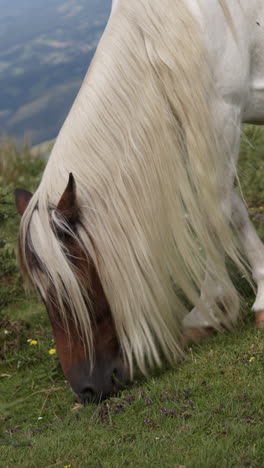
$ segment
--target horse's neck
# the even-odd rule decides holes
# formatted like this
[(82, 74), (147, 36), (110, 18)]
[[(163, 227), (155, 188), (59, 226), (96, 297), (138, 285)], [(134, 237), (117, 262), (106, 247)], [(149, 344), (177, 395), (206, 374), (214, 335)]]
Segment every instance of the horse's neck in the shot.
[[(190, 10), (200, 23), (204, 33), (204, 37), (210, 56), (212, 70), (216, 87), (219, 92), (219, 98), (230, 107), (230, 119), (235, 120), (235, 125), (239, 125), (239, 119), (248, 121), (255, 120), (264, 120), (264, 93), (260, 92), (264, 87), (264, 56), (261, 52), (255, 54), (256, 50), (264, 50), (263, 42), (264, 12), (264, 7), (261, 0), (227, 0), (188, 0)], [(75, 104), (72, 109), (62, 130), (57, 149), (67, 152), (76, 151), (71, 149), (72, 137), (80, 143), (85, 136), (78, 125), (80, 108), (87, 99), (90, 84), (97, 83), (98, 75), (94, 76), (92, 66), (85, 80)], [(110, 21), (115, 20), (115, 16), (119, 14), (118, 9), (121, 0), (114, 0)], [(100, 48), (104, 49), (108, 41), (109, 24), (105, 31), (103, 39), (98, 50), (100, 55)], [(102, 56), (96, 56), (95, 61), (102, 60)], [(233, 28), (230, 28), (230, 17), (233, 23)], [(258, 104), (263, 98), (263, 106)], [(227, 120), (225, 115), (223, 120)]]

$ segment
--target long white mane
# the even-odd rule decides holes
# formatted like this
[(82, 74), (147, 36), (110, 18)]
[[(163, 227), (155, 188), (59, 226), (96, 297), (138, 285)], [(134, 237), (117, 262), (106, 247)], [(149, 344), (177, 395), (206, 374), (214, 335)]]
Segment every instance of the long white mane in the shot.
[[(238, 297), (226, 271), (224, 252), (239, 264), (228, 221), (223, 212), (221, 202), (221, 184), (228, 166), (227, 151), (216, 135), (217, 117), (213, 108), (215, 94), (208, 57), (199, 24), (183, 0), (128, 0), (120, 3), (108, 26), (80, 92), (62, 129), (47, 165), (42, 181), (23, 218), (21, 226), (22, 261), (27, 262), (25, 244), (29, 241), (30, 249), (36, 253), (42, 265), (42, 272), (34, 271), (34, 279), (44, 296), (48, 281), (54, 283), (61, 306), (67, 302), (74, 318), (86, 336), (88, 351), (92, 353), (91, 321), (83, 297), (83, 292), (64, 250), (50, 226), (51, 217), (56, 224), (56, 206), (67, 184), (69, 172), (75, 177), (82, 222), (76, 234), (82, 242), (95, 265), (111, 309), (121, 347), (131, 368), (133, 359), (144, 372), (147, 364), (160, 363), (160, 350), (172, 361), (181, 350), (181, 322), (185, 309), (183, 296), (209, 314), (209, 307), (218, 313), (223, 325), (228, 324), (228, 311), (238, 307)], [(204, 303), (198, 297), (206, 272), (220, 284), (225, 293), (222, 303), (216, 303), (215, 297), (208, 290)]]

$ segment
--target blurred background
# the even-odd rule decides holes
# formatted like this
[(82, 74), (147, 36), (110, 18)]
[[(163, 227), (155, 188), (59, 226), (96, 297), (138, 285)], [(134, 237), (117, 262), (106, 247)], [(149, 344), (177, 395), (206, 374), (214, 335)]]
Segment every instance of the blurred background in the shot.
[(0, 136), (13, 136), (18, 140), (23, 140), (26, 136), (31, 144), (35, 145), (55, 138), (70, 108), (84, 77), (108, 18), (112, 0), (0, 0)]

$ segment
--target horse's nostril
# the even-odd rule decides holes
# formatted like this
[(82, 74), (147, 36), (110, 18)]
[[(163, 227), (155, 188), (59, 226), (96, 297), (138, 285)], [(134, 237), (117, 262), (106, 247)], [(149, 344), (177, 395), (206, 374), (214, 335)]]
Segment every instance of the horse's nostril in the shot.
[(95, 391), (92, 387), (85, 387), (78, 395), (82, 402), (85, 403), (91, 402), (97, 399), (97, 395)]

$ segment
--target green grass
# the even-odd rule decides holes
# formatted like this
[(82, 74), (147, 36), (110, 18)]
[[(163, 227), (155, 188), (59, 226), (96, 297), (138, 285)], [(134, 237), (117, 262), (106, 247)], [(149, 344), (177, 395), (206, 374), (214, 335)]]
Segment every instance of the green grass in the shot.
[(16, 211), (14, 201), (14, 191), (16, 187), (23, 187), (34, 191), (37, 186), (45, 164), (42, 159), (32, 157), (29, 145), (26, 143), (20, 147), (12, 140), (0, 140), (0, 320), (1, 318), (1, 309), (12, 302), (19, 300), (26, 300), (22, 285), (21, 279), (17, 272), (15, 257), (15, 253), (18, 233), (19, 217)]
[(100, 463), (103, 467), (130, 466), (160, 466), (215, 467), (262, 466), (264, 426), (263, 377), (264, 353), (262, 331), (256, 330), (252, 324), (248, 323), (232, 334), (213, 337), (201, 345), (189, 350), (185, 361), (174, 370), (166, 370), (161, 374), (135, 384), (130, 390), (100, 406), (90, 405), (85, 408), (75, 408), (72, 396), (68, 390), (55, 358), (48, 355), (47, 351), (52, 344), (51, 337), (41, 336), (41, 331), (44, 321), (40, 321), (37, 328), (40, 345), (35, 347), (24, 344), (21, 351), (6, 359), (5, 370), (11, 377), (5, 377), (5, 391), (10, 395), (9, 404), (5, 406), (4, 427), (0, 448), (0, 459), (9, 461), (5, 466), (34, 467), (63, 466), (68, 464), (78, 467), (96, 466)]
[[(46, 312), (36, 296), (26, 297), (21, 288), (21, 281), (15, 267), (14, 248), (19, 219), (15, 214), (13, 202), (13, 189), (18, 184), (34, 190), (43, 169), (43, 162), (32, 158), (23, 150), (17, 149), (16, 157), (0, 181), (0, 226), (1, 230), (0, 265), (8, 271), (8, 283), (0, 277), (0, 299), (3, 303), (0, 312), (0, 467), (42, 468), (71, 466), (71, 468), (128, 467), (173, 467), (200, 468), (263, 467), (264, 410), (263, 389), (264, 354), (264, 331), (255, 329), (253, 313), (249, 312), (253, 297), (248, 287), (237, 277), (238, 286), (243, 292), (246, 309), (243, 319), (235, 332), (212, 336), (207, 340), (187, 350), (186, 357), (175, 369), (166, 368), (153, 374), (147, 379), (138, 378), (132, 386), (117, 396), (99, 405), (91, 404), (84, 408), (76, 403), (60, 368), (57, 356), (48, 354), (54, 346), (53, 336)], [(250, 209), (251, 216), (259, 231), (263, 236), (264, 198), (264, 169), (261, 151), (264, 146), (264, 131), (255, 127), (247, 127), (246, 134), (241, 146), (240, 176), (244, 194)], [(30, 345), (28, 339), (35, 339), (38, 344)], [(5, 258), (6, 244), (11, 257)]]

